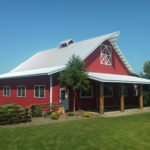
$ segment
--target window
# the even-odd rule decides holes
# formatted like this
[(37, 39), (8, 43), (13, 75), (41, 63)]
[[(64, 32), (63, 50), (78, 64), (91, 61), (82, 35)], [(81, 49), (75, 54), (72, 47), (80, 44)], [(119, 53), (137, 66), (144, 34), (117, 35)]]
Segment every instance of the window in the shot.
[(17, 97), (25, 97), (26, 95), (26, 87), (24, 86), (18, 86), (17, 89)]
[(89, 90), (85, 91), (84, 89), (80, 88), (80, 98), (92, 98), (93, 96), (93, 87), (90, 87)]
[(3, 96), (10, 96), (10, 87), (8, 85), (7, 87), (3, 87)]
[(43, 85), (36, 85), (34, 88), (34, 96), (37, 98), (44, 98), (45, 96), (45, 86)]
[(100, 63), (104, 65), (112, 65), (112, 47), (111, 47), (107, 45), (102, 44), (100, 47)]
[(113, 86), (105, 85), (104, 88), (104, 96), (107, 97), (112, 97), (113, 95)]

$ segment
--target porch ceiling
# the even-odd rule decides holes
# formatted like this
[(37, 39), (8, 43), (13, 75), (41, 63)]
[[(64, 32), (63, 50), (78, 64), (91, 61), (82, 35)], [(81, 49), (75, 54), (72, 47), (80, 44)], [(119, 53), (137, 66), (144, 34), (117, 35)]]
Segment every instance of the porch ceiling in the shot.
[(150, 84), (150, 80), (141, 78), (139, 77), (131, 76), (123, 75), (107, 74), (103, 73), (99, 73), (89, 72), (88, 75), (89, 78), (97, 81), (103, 82), (118, 83), (129, 83), (144, 84)]

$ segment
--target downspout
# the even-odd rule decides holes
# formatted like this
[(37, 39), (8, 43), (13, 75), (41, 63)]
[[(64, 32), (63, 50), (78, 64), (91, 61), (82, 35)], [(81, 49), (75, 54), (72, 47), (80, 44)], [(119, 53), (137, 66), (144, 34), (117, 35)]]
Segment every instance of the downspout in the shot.
[(52, 73), (50, 76), (50, 104), (51, 106), (53, 101), (52, 96), (52, 83), (53, 85), (52, 81), (53, 83), (52, 78)]

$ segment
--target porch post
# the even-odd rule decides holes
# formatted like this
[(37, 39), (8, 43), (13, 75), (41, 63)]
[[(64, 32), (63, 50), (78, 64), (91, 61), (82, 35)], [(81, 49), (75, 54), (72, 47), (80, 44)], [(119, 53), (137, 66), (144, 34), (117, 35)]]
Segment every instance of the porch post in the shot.
[(140, 109), (143, 109), (143, 87), (144, 86), (140, 85), (139, 90), (139, 101)]
[(121, 84), (121, 97), (120, 102), (121, 108), (121, 112), (124, 112), (124, 95), (123, 84)]
[(104, 88), (103, 83), (100, 83), (100, 114), (104, 114)]

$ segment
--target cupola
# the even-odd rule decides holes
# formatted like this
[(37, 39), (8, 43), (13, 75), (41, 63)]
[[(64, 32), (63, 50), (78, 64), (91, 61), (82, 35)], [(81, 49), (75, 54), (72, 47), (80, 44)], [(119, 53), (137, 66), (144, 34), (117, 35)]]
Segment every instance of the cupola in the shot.
[(71, 44), (74, 43), (72, 39), (67, 39), (69, 40), (65, 40), (59, 43), (61, 49), (62, 48), (67, 47)]

